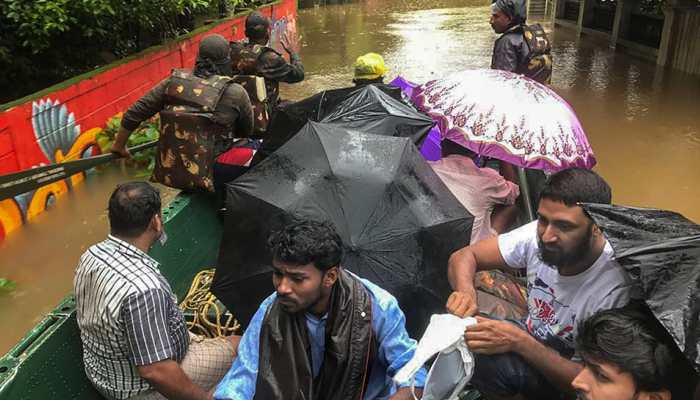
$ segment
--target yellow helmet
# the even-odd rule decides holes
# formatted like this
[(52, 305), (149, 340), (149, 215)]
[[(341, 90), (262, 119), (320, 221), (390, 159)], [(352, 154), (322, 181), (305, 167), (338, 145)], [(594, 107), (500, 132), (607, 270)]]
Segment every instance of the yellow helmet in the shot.
[(374, 53), (368, 53), (357, 58), (354, 64), (354, 80), (369, 80), (383, 77), (386, 72), (384, 61), (381, 55)]

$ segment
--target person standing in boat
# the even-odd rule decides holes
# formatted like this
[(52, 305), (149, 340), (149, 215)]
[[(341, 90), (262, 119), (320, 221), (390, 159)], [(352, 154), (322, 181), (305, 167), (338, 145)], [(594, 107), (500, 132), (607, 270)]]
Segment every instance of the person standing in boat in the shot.
[[(280, 400), (306, 399), (403, 400), (413, 399), (407, 381), (398, 387), (391, 378), (415, 355), (416, 342), (408, 336), (405, 326), (405, 317), (394, 297), (378, 286), (347, 271), (340, 265), (343, 244), (333, 226), (325, 222), (297, 221), (270, 235), (268, 244), (271, 251), (274, 293), (264, 300), (245, 331), (236, 361), (214, 392), (214, 399), (221, 400), (275, 399)], [(415, 377), (415, 387), (423, 388), (427, 373), (422, 367)]]
[(467, 345), (475, 354), (475, 371), (471, 383), (479, 390), (496, 398), (558, 399), (564, 393), (572, 393), (571, 382), (583, 367), (575, 353), (575, 344), (579, 322), (600, 310), (622, 307), (629, 302), (632, 283), (626, 271), (615, 261), (612, 247), (596, 224), (578, 203), (611, 204), (611, 188), (597, 173), (586, 169), (572, 168), (551, 175), (541, 191), (538, 210), (538, 219), (507, 233), (469, 245), (452, 254), (448, 263), (448, 278), (453, 289), (446, 306), (448, 311), (461, 317), (470, 316), (482, 311), (475, 288), (479, 276), (476, 271), (513, 268), (527, 271), (527, 314), (525, 319), (516, 323), (477, 316), (478, 323), (464, 332)]
[(492, 0), (490, 23), (494, 31), (502, 35), (495, 41), (492, 59), (491, 68), (508, 71), (524, 75), (544, 84), (549, 84), (551, 80), (552, 66), (551, 46), (548, 38), (541, 25), (537, 24), (529, 26), (525, 24), (527, 15), (526, 0)]
[(267, 95), (268, 113), (270, 117), (280, 102), (279, 95), (279, 82), (294, 83), (303, 81), (305, 75), (300, 56), (295, 51), (298, 47), (298, 38), (294, 35), (283, 34), (280, 43), (289, 56), (290, 61), (288, 63), (283, 56), (269, 46), (271, 27), (271, 20), (259, 12), (255, 11), (248, 15), (245, 22), (245, 40), (230, 43), (234, 75), (252, 75), (264, 77)]
[(166, 238), (161, 213), (161, 202), (158, 190), (144, 182), (132, 182), (118, 185), (109, 199), (108, 214), (111, 232), (106, 240), (92, 246), (81, 256), (74, 281), (77, 321), (80, 331), (86, 375), (93, 385), (106, 399), (132, 399), (153, 400), (169, 398), (200, 400), (209, 399), (208, 393), (224, 375), (235, 358), (240, 336), (205, 339), (188, 332), (183, 313), (176, 304), (176, 297), (168, 282), (159, 270), (159, 263), (146, 253), (157, 240), (164, 244)]
[(160, 112), (161, 132), (153, 177), (155, 181), (177, 189), (213, 191), (215, 180), (217, 186), (231, 179), (225, 175), (217, 175), (215, 158), (233, 147), (234, 139), (251, 135), (253, 127), (253, 113), (249, 96), (243, 87), (233, 82), (230, 76), (232, 72), (229, 43), (222, 35), (207, 35), (200, 43), (194, 70), (175, 69), (169, 78), (162, 81), (127, 110), (122, 119), (121, 126), (111, 151), (126, 157), (130, 157), (126, 144), (131, 133), (142, 122)]

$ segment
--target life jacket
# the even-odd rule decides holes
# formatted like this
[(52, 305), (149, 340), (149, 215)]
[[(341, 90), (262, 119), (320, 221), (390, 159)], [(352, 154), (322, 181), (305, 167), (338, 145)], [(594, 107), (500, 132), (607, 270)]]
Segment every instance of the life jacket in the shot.
[(239, 84), (247, 91), (253, 111), (253, 136), (262, 136), (266, 133), (270, 118), (271, 111), (268, 99), (266, 86), (264, 78), (254, 75), (235, 75), (231, 78), (234, 82)]
[(532, 25), (521, 25), (524, 40), (528, 47), (529, 53), (525, 63), (521, 68), (520, 73), (543, 84), (550, 84), (551, 80), (552, 68), (551, 44), (544, 30), (540, 24), (534, 24)]
[(214, 191), (213, 178), (213, 166), (215, 159), (215, 148), (222, 141), (233, 141), (231, 129), (213, 120), (213, 113), (227, 88), (234, 81), (229, 77), (215, 75), (205, 79), (194, 76), (190, 71), (177, 69), (173, 71), (165, 90), (164, 108), (160, 113), (161, 133), (158, 144), (158, 151), (152, 180), (176, 189)]
[[(264, 133), (273, 110), (277, 103), (279, 98), (279, 82), (271, 79), (264, 79), (265, 93), (264, 99), (259, 98), (257, 95), (260, 91), (256, 85), (252, 85), (252, 77), (264, 77), (261, 70), (260, 61), (260, 57), (265, 53), (270, 51), (279, 54), (273, 49), (269, 47), (256, 44), (252, 44), (246, 41), (231, 42), (231, 56), (233, 71), (236, 81), (244, 86), (248, 92), (254, 112), (254, 132), (258, 134)], [(242, 83), (248, 81), (247, 86)]]

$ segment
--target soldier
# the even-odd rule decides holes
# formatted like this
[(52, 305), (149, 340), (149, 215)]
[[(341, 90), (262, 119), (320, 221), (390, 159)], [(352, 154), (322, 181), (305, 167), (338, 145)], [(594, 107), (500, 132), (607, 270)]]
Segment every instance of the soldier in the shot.
[(120, 129), (111, 151), (126, 157), (131, 157), (125, 145), (131, 133), (142, 122), (160, 112), (161, 132), (153, 180), (178, 189), (214, 191), (213, 175), (214, 161), (218, 155), (232, 148), (234, 137), (247, 137), (252, 133), (253, 117), (250, 99), (246, 91), (231, 79), (232, 71), (229, 43), (222, 35), (209, 35), (201, 41), (194, 71), (175, 69), (169, 78), (165, 79), (130, 107), (123, 117)]
[(304, 69), (299, 56), (293, 49), (298, 47), (297, 38), (293, 36), (283, 35), (281, 44), (290, 57), (289, 64), (281, 54), (268, 46), (271, 27), (270, 20), (259, 12), (253, 12), (246, 18), (245, 27), (245, 33), (247, 38), (242, 41), (231, 43), (231, 56), (233, 63), (233, 73), (237, 75), (254, 75), (264, 77), (267, 94), (268, 111), (270, 115), (279, 102), (279, 82), (296, 83), (304, 80)]

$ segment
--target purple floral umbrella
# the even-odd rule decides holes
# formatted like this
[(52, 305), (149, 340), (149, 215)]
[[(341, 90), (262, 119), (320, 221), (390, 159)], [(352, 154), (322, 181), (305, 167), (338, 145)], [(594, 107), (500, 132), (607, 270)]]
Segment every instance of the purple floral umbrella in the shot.
[(412, 99), (421, 110), (430, 114), (439, 126), (441, 139), (450, 139), (481, 155), (496, 158), (521, 167), (554, 172), (571, 167), (592, 168), (596, 162), (591, 146), (572, 108), (550, 88), (517, 74), (504, 71), (480, 69), (460, 72), (443, 79), (430, 81), (423, 85), (411, 88)]

